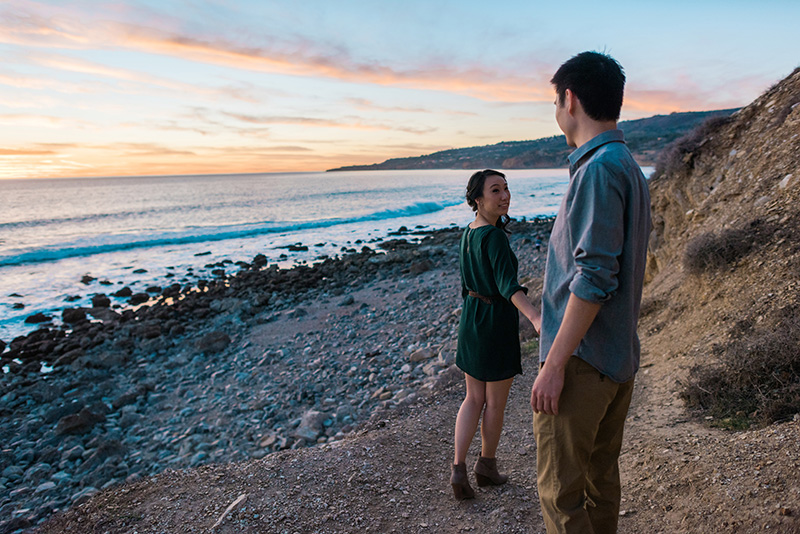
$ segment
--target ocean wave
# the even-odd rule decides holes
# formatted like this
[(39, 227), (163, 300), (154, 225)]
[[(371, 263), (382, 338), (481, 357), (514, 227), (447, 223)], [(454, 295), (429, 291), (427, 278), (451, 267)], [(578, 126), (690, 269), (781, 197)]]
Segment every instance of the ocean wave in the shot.
[(266, 222), (238, 225), (188, 228), (177, 231), (108, 235), (99, 235), (25, 251), (16, 251), (0, 257), (0, 267), (4, 266), (25, 265), (78, 257), (85, 257), (112, 252), (175, 245), (180, 245), (248, 238), (271, 234), (325, 228), (341, 225), (410, 217), (438, 212), (461, 202), (420, 202), (394, 209), (386, 209), (359, 217), (341, 218), (294, 222)]
[(205, 204), (196, 204), (174, 205), (137, 210), (100, 213), (93, 213), (81, 215), (34, 219), (4, 222), (0, 222), (0, 231), (62, 225), (66, 224), (99, 223), (110, 220), (120, 220), (135, 219), (143, 217), (167, 215), (178, 213), (184, 213), (198, 211), (220, 210), (233, 208), (250, 207), (261, 201), (253, 199), (249, 199), (242, 201), (218, 202), (210, 206)]

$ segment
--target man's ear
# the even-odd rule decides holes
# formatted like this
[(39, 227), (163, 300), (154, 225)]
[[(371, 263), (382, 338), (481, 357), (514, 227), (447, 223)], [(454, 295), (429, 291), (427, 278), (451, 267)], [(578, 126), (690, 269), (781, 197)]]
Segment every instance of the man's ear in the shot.
[(567, 111), (570, 116), (574, 116), (576, 111), (576, 106), (580, 105), (575, 94), (569, 89), (569, 88), (565, 89), (564, 102)]

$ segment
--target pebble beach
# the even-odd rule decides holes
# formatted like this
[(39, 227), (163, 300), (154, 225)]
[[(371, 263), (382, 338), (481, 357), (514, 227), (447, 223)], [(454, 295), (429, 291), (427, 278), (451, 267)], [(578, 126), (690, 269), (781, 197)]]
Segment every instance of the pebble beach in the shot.
[[(91, 308), (65, 308), (60, 326), (50, 323), (10, 343), (1, 360), (8, 369), (2, 376), (0, 432), (4, 439), (0, 462), (0, 533), (38, 524), (54, 513), (84, 502), (97, 491), (171, 469), (262, 458), (276, 451), (343, 440), (377, 414), (410, 404), (462, 376), (454, 364), (460, 297), (457, 252), (461, 229), (453, 228), (395, 236), (379, 245), (312, 265), (281, 269), (259, 256), (237, 263), (238, 272), (227, 275), (225, 270), (192, 286), (168, 285), (122, 312), (108, 307), (109, 298), (95, 297)], [(511, 243), (524, 265), (542, 265), (551, 219), (512, 223)]]

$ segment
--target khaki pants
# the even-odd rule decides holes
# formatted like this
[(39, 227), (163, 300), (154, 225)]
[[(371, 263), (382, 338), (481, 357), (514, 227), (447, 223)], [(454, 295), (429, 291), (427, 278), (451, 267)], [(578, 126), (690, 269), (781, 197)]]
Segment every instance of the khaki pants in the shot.
[(633, 392), (633, 380), (621, 384), (601, 375), (593, 366), (574, 356), (568, 361), (565, 371), (565, 384), (559, 400), (559, 415), (534, 414), (534, 432), (537, 448), (538, 487), (542, 510), (548, 534), (580, 533), (585, 534), (616, 533), (621, 496), (618, 461), (621, 448), (625, 420)]

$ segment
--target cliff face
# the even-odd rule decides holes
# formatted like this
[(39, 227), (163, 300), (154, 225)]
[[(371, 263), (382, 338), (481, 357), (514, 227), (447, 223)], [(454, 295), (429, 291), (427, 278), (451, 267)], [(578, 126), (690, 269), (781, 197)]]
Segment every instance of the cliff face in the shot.
[[(641, 332), (650, 348), (664, 357), (687, 356), (687, 366), (695, 366), (688, 379), (681, 379), (682, 395), (692, 408), (700, 408), (746, 425), (784, 419), (800, 411), (800, 358), (781, 353), (780, 345), (800, 340), (800, 315), (797, 311), (800, 291), (800, 96), (800, 68), (749, 105), (728, 118), (711, 121), (663, 152), (651, 183), (654, 230), (651, 237)], [(757, 399), (726, 412), (709, 397), (703, 397), (704, 380), (716, 381), (723, 388), (738, 380), (737, 396)], [(753, 367), (764, 366), (763, 377), (742, 367), (741, 361)], [(763, 355), (753, 341), (758, 339), (761, 346), (775, 346)], [(714, 368), (715, 376), (710, 378), (708, 368)]]

